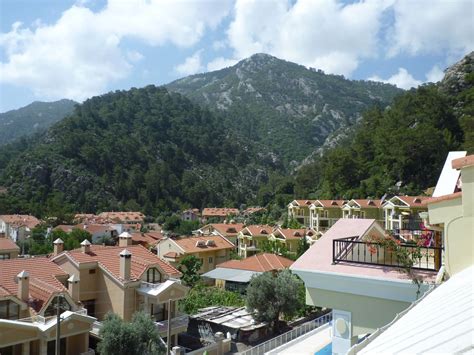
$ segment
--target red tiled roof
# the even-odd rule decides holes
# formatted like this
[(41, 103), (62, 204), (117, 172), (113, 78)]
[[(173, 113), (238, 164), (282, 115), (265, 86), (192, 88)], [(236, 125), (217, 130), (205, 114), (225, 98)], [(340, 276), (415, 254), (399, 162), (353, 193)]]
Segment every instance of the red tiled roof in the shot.
[(260, 272), (264, 272), (276, 270), (281, 270), (289, 267), (293, 264), (292, 260), (285, 258), (281, 256), (269, 253), (262, 253), (240, 260), (231, 260), (217, 265), (218, 268), (223, 268), (245, 270)]
[(352, 201), (356, 202), (362, 208), (380, 208), (381, 206), (381, 200), (369, 199), (354, 199), (350, 201)]
[(220, 224), (212, 224), (208, 225), (210, 226), (221, 234), (226, 237), (229, 236), (236, 236), (245, 226), (246, 225), (242, 223), (238, 223), (226, 224), (222, 223)]
[(0, 220), (2, 220), (6, 223), (17, 227), (25, 226), (29, 228), (33, 228), (42, 222), (35, 217), (30, 215), (0, 215)]
[(5, 237), (1, 237), (0, 240), (0, 252), (10, 250), (15, 250), (19, 251), (20, 249), (18, 245), (12, 240), (9, 238)]
[[(207, 251), (227, 249), (232, 249), (236, 246), (226, 239), (218, 235), (209, 235), (205, 236), (195, 236), (178, 239), (173, 241), (178, 245), (187, 253), (193, 253)], [(209, 244), (208, 241), (213, 241), (213, 244)], [(200, 242), (202, 246), (198, 246), (198, 242)]]
[(205, 217), (225, 217), (228, 215), (237, 215), (239, 214), (239, 210), (235, 208), (204, 208), (202, 212), (202, 216)]
[(143, 213), (139, 212), (102, 212), (97, 216), (102, 218), (125, 223), (126, 222), (141, 222), (143, 221), (145, 217)]
[(76, 227), (72, 225), (59, 225), (52, 229), (55, 230), (61, 230), (67, 233), (73, 232), (72, 231), (72, 229)]
[(156, 255), (152, 253), (142, 246), (140, 245), (134, 245), (125, 247), (113, 246), (108, 246), (90, 245), (90, 253), (83, 253), (81, 249), (76, 249), (71, 251), (67, 251), (54, 258), (55, 259), (60, 257), (64, 254), (68, 255), (76, 262), (80, 264), (83, 263), (97, 262), (104, 268), (114, 275), (117, 279), (121, 280), (120, 275), (120, 252), (126, 249), (132, 254), (131, 263), (131, 279), (140, 279), (143, 273), (151, 266), (156, 265), (169, 275), (174, 276), (180, 275), (179, 271), (169, 264), (161, 259)]
[(278, 230), (274, 232), (278, 232), (286, 238), (284, 239), (300, 239), (305, 237), (306, 233), (306, 229), (296, 229), (282, 228), (278, 228)]
[(181, 254), (176, 252), (170, 251), (163, 255), (163, 257), (174, 258), (178, 258)]
[(75, 228), (82, 229), (92, 234), (101, 233), (106, 233), (115, 230), (112, 226), (101, 224), (79, 224), (72, 227)]
[(474, 165), (474, 155), (471, 155), (460, 158), (459, 158), (452, 160), (452, 168), (458, 170), (464, 167)]
[(251, 225), (246, 227), (242, 230), (243, 235), (244, 234), (248, 234), (247, 233), (252, 236), (269, 235), (273, 232), (274, 229), (275, 228), (269, 225)]
[(295, 200), (292, 202), (297, 202), (295, 203), (299, 206), (309, 206), (317, 200)]
[(247, 214), (251, 214), (262, 211), (266, 210), (266, 208), (262, 207), (250, 207), (243, 211), (245, 212), (242, 213)]
[(318, 200), (314, 202), (316, 203), (318, 202), (325, 208), (340, 208), (348, 201), (346, 200)]
[(423, 202), (428, 199), (430, 198), (426, 196), (395, 196), (397, 197), (401, 200), (407, 204), (411, 207), (421, 207), (424, 205)]
[(15, 281), (18, 274), (24, 270), (29, 273), (30, 281), (29, 294), (30, 292), (30, 304), (36, 311), (40, 310), (43, 304), (47, 302), (50, 297), (55, 293), (67, 291), (61, 282), (56, 277), (68, 277), (67, 273), (49, 259), (41, 257), (26, 259), (13, 259), (0, 261), (0, 296), (12, 295), (16, 297), (18, 290), (18, 285)]
[(148, 245), (149, 246), (153, 246), (157, 244), (158, 242), (164, 238), (163, 234), (160, 232), (152, 231), (154, 232), (147, 232), (143, 233), (139, 232), (131, 233), (132, 239), (133, 242), (137, 244), (143, 244), (144, 246)]

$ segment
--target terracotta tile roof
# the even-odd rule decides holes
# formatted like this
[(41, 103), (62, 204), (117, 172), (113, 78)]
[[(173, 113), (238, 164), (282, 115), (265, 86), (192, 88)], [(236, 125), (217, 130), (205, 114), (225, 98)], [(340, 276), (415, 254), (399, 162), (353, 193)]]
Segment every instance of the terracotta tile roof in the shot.
[(98, 262), (102, 267), (110, 272), (118, 279), (123, 281), (120, 277), (120, 252), (126, 249), (132, 254), (131, 271), (131, 279), (140, 279), (143, 273), (151, 266), (156, 265), (160, 268), (167, 274), (172, 276), (176, 276), (180, 275), (179, 271), (169, 264), (161, 259), (156, 255), (152, 253), (142, 246), (140, 245), (134, 245), (125, 247), (113, 246), (108, 246), (90, 245), (90, 253), (83, 253), (81, 249), (76, 249), (71, 251), (67, 251), (60, 254), (53, 259), (54, 260), (61, 257), (65, 254), (69, 255), (75, 262), (80, 264), (83, 263)]
[(294, 203), (299, 206), (309, 206), (317, 200), (295, 200), (291, 203)]
[(273, 232), (274, 228), (273, 226), (267, 225), (252, 225), (245, 227), (242, 231), (243, 234), (254, 236), (269, 235)]
[(19, 251), (20, 249), (18, 245), (12, 240), (9, 238), (5, 237), (1, 237), (0, 240), (0, 252), (14, 250)]
[(59, 225), (52, 229), (55, 230), (61, 230), (67, 233), (73, 232), (72, 231), (72, 229), (76, 227), (72, 225)]
[(459, 192), (458, 192), (450, 194), (437, 197), (432, 197), (423, 201), (424, 205), (426, 205), (455, 199), (463, 197), (462, 196), (462, 191), (461, 191)]
[(181, 254), (176, 252), (170, 251), (163, 255), (163, 257), (172, 258), (177, 258), (183, 254)]
[(11, 225), (17, 227), (25, 226), (31, 229), (41, 223), (42, 222), (35, 217), (30, 215), (0, 215), (0, 220), (2, 220), (6, 223)]
[(38, 312), (51, 296), (57, 293), (67, 291), (63, 284), (59, 281), (57, 277), (62, 277), (67, 278), (68, 274), (48, 258), (40, 257), (27, 259), (13, 259), (0, 261), (0, 296), (12, 295), (16, 297), (18, 290), (18, 285), (15, 281), (18, 274), (24, 270), (28, 272), (30, 277), (30, 284), (29, 288), (30, 298), (29, 305)]
[[(206, 236), (195, 236), (189, 237), (173, 240), (176, 244), (180, 246), (186, 253), (195, 253), (199, 252), (217, 250), (228, 249), (232, 249), (236, 246), (226, 239), (218, 235), (208, 235)], [(211, 243), (207, 242), (211, 240)], [(199, 241), (199, 246), (197, 245)]]
[(229, 215), (237, 215), (239, 214), (239, 210), (235, 208), (204, 208), (202, 212), (202, 216), (205, 217), (225, 217)]
[(348, 201), (346, 200), (317, 200), (313, 203), (316, 204), (319, 202), (319, 203), (322, 207), (327, 208), (340, 208)]
[(245, 226), (245, 224), (241, 223), (226, 224), (222, 223), (223, 224), (210, 224), (209, 226), (211, 227), (222, 235), (226, 237), (229, 236), (236, 236)]
[(240, 260), (231, 260), (217, 265), (218, 268), (223, 268), (245, 270), (260, 272), (264, 272), (276, 270), (281, 270), (290, 267), (293, 263), (293, 261), (278, 255), (269, 253), (262, 253)]
[(152, 231), (154, 232), (149, 232), (143, 233), (139, 232), (131, 233), (133, 243), (137, 244), (141, 244), (145, 246), (153, 246), (157, 244), (161, 240), (164, 238), (163, 234), (160, 232)]
[(116, 229), (111, 226), (106, 224), (79, 224), (72, 227), (75, 228), (82, 229), (92, 234), (103, 233), (107, 233), (115, 230)]
[[(333, 246), (333, 240), (342, 238), (346, 238), (356, 236), (360, 237), (370, 232), (373, 227), (378, 228), (379, 233), (383, 233), (383, 228), (373, 219), (339, 219), (336, 223), (299, 258), (294, 263), (290, 269), (319, 272), (338, 275), (342, 274), (373, 278), (379, 278), (397, 280), (411, 280), (405, 273), (400, 271), (395, 267), (387, 267), (375, 265), (352, 264), (348, 262), (333, 264), (332, 256)], [(425, 272), (416, 270), (417, 275), (433, 282), (436, 276), (436, 272)]]
[(395, 196), (397, 197), (401, 200), (407, 204), (411, 207), (421, 207), (425, 204), (423, 202), (431, 197), (423, 196)]
[(470, 155), (464, 157), (452, 160), (452, 168), (458, 170), (464, 167), (474, 165), (474, 155)]
[(306, 233), (306, 229), (296, 229), (282, 228), (278, 228), (274, 233), (280, 232), (279, 233), (286, 239), (290, 239), (288, 240), (295, 239), (300, 239), (305, 237)]
[(369, 199), (354, 199), (348, 202), (349, 203), (354, 202), (361, 206), (361, 208), (380, 208), (381, 206), (381, 200)]
[(133, 222), (137, 223), (139, 222), (143, 222), (143, 221), (145, 217), (143, 213), (139, 212), (102, 212), (97, 216), (106, 219), (123, 223), (129, 222)]

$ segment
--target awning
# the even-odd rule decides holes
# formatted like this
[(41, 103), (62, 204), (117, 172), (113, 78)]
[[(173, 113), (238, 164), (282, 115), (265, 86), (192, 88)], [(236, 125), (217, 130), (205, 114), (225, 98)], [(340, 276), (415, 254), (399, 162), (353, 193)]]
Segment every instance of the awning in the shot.
[(260, 272), (252, 271), (236, 269), (222, 268), (217, 268), (206, 273), (200, 276), (216, 279), (221, 279), (221, 280), (237, 282), (248, 283), (253, 275), (258, 275), (262, 273)]

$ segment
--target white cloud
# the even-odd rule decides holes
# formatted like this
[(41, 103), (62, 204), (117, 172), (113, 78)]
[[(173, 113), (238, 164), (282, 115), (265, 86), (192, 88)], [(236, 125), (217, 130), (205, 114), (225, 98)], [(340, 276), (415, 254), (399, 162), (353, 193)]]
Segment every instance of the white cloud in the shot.
[(141, 59), (141, 54), (123, 48), (123, 39), (133, 39), (152, 46), (170, 44), (181, 47), (189, 47), (195, 45), (202, 37), (206, 29), (214, 29), (230, 11), (231, 5), (228, 1), (210, 2), (160, 1), (136, 1), (109, 0), (106, 6), (98, 12), (93, 12), (80, 2), (80, 6), (75, 5), (65, 11), (56, 23), (47, 25), (37, 21), (32, 27), (25, 27), (20, 23), (15, 23), (10, 32), (0, 34), (0, 47), (4, 52), (4, 59), (0, 64), (0, 82), (30, 88), (37, 96), (50, 99), (67, 97), (80, 101), (92, 95), (101, 93), (107, 89), (111, 82), (124, 78), (131, 72), (132, 64)]
[(222, 57), (218, 57), (213, 60), (207, 64), (207, 70), (209, 71), (213, 71), (221, 69), (232, 66), (238, 62), (238, 60), (236, 59), (227, 59)]
[(241, 59), (258, 52), (264, 52), (308, 66), (316, 67), (330, 73), (349, 75), (356, 69), (362, 59), (376, 56), (378, 43), (377, 38), (381, 23), (382, 15), (392, 1), (367, 0), (350, 4), (344, 4), (336, 0), (307, 1), (299, 0), (294, 4), (290, 1), (279, 1), (237, 0), (234, 10), (235, 16), (227, 32), (229, 45), (234, 51), (234, 58)]
[(443, 79), (444, 75), (444, 73), (442, 69), (437, 65), (436, 65), (431, 68), (431, 69), (426, 75), (427, 82), (432, 82), (434, 83), (439, 81)]
[(216, 51), (218, 51), (226, 48), (227, 46), (227, 45), (226, 41), (222, 40), (218, 40), (220, 41), (214, 41), (212, 45), (212, 48)]
[(401, 53), (408, 53), (412, 55), (425, 54), (447, 54), (454, 53), (454, 58), (464, 54), (474, 49), (474, 8), (472, 0), (438, 0), (434, 1), (416, 0), (397, 0), (394, 5), (394, 25), (389, 34), (388, 43), (392, 44), (389, 49), (388, 56), (394, 56)]
[(399, 68), (397, 73), (393, 75), (387, 79), (383, 79), (378, 76), (373, 76), (367, 79), (369, 80), (376, 81), (387, 83), (395, 85), (399, 88), (406, 89), (410, 89), (410, 88), (419, 86), (422, 82), (416, 79), (404, 68)]
[(202, 64), (201, 59), (202, 50), (200, 50), (196, 52), (191, 56), (187, 58), (186, 58), (184, 62), (178, 65), (174, 68), (176, 72), (182, 75), (191, 75), (196, 73), (201, 72), (205, 69), (204, 68)]

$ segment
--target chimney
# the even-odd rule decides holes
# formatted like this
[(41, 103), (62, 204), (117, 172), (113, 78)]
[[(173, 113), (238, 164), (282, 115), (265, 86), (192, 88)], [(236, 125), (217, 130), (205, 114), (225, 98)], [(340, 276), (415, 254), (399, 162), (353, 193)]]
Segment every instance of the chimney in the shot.
[(124, 249), (120, 254), (120, 276), (123, 280), (127, 281), (130, 280), (131, 263), (131, 259), (132, 255), (127, 249)]
[(56, 256), (62, 252), (63, 252), (64, 248), (64, 242), (59, 238), (53, 242), (54, 246), (54, 256)]
[(25, 302), (27, 302), (29, 298), (29, 274), (27, 271), (23, 270), (17, 275), (18, 283), (18, 288), (17, 295), (19, 299)]
[(77, 302), (81, 301), (80, 300), (80, 292), (79, 294), (80, 288), (79, 281), (80, 281), (79, 277), (74, 274), (68, 279), (68, 287), (69, 293), (74, 301)]
[(90, 247), (91, 243), (86, 239), (81, 243), (81, 251), (84, 253), (90, 253)]
[(132, 244), (132, 237), (128, 232), (124, 232), (119, 235), (119, 245), (120, 247), (124, 247), (131, 246)]

